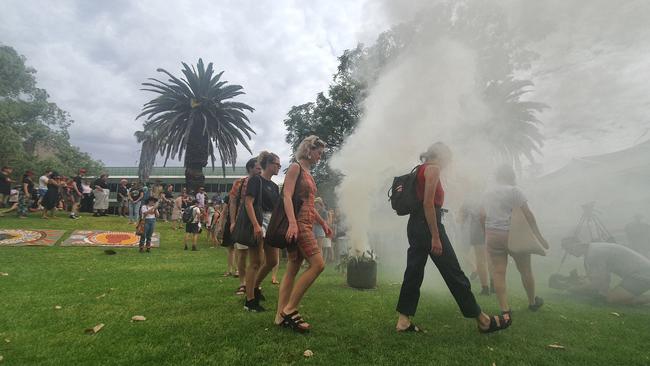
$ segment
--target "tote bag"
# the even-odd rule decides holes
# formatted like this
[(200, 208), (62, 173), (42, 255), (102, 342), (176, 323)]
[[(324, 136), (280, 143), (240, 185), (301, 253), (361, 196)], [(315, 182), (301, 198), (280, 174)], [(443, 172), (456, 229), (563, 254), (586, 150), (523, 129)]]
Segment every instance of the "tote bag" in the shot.
[[(245, 205), (245, 198), (241, 203), (237, 217), (234, 231), (232, 235), (235, 242), (246, 246), (257, 247), (258, 243), (254, 236), (253, 225), (247, 213)], [(256, 218), (258, 223), (262, 224), (262, 212), (261, 205), (263, 185), (260, 181), (260, 189), (258, 197), (257, 204), (253, 206)], [(258, 176), (250, 179), (263, 179)]]
[(545, 257), (546, 252), (542, 245), (534, 234), (521, 208), (517, 207), (512, 210), (510, 227), (508, 241), (508, 249), (511, 253), (518, 254), (537, 254)]
[[(274, 208), (267, 230), (264, 240), (265, 244), (277, 248), (283, 249), (290, 245), (295, 244), (286, 240), (286, 235), (289, 225), (289, 221), (285, 209), (283, 197), (284, 195), (284, 185), (283, 188), (283, 193)], [(296, 194), (302, 174), (302, 166), (296, 181), (292, 198), (294, 211), (294, 215), (297, 215), (302, 206), (303, 202)]]

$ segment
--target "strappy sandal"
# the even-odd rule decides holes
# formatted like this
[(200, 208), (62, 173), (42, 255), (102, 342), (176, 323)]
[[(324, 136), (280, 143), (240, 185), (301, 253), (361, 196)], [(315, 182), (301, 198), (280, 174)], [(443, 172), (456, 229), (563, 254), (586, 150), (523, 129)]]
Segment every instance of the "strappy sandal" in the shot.
[(301, 316), (297, 310), (289, 314), (285, 314), (282, 312), (281, 314), (287, 327), (291, 328), (292, 330), (302, 334), (309, 332), (310, 328), (302, 326), (301, 325), (306, 323)]
[(541, 297), (535, 296), (534, 300), (534, 304), (528, 306), (529, 310), (534, 312), (538, 310), (544, 305), (544, 301)]
[(490, 316), (490, 322), (488, 328), (484, 329), (479, 326), (478, 331), (483, 334), (493, 333), (494, 332), (507, 329), (511, 324), (512, 320), (507, 313), (508, 319), (505, 318), (506, 314), (500, 315)]
[(246, 291), (246, 286), (243, 285), (241, 286), (236, 290), (235, 294), (238, 295), (245, 295)]
[(406, 328), (404, 329), (397, 329), (398, 334), (399, 333), (403, 333), (412, 332), (418, 333), (422, 331), (421, 329), (412, 323)]

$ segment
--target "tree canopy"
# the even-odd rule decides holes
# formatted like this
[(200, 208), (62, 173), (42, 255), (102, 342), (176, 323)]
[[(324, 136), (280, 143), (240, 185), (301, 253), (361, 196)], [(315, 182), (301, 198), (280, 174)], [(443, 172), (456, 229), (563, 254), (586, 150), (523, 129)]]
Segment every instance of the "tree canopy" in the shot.
[(0, 44), (0, 165), (12, 166), (17, 173), (27, 170), (42, 172), (47, 168), (56, 170), (63, 174), (73, 174), (80, 168), (85, 168), (92, 174), (98, 173), (102, 167), (102, 163), (94, 160), (86, 153), (71, 145), (69, 139), (68, 128), (73, 122), (68, 113), (49, 100), (47, 91), (37, 86), (35, 69), (27, 66), (25, 57), (19, 54), (10, 46)]

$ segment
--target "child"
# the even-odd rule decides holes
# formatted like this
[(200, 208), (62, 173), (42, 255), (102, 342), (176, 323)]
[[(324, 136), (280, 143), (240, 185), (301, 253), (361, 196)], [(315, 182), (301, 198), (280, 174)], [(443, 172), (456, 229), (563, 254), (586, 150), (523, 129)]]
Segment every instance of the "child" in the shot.
[(188, 247), (187, 243), (191, 236), (192, 244), (192, 251), (196, 251), (198, 250), (196, 246), (197, 242), (201, 229), (201, 211), (196, 204), (196, 200), (190, 196), (188, 199), (188, 206), (185, 210), (192, 210), (191, 218), (186, 224), (184, 242), (184, 249), (187, 251)]
[(145, 241), (146, 239), (146, 252), (150, 252), (151, 240), (154, 231), (156, 220), (156, 218), (160, 216), (158, 209), (157, 201), (159, 201), (154, 197), (150, 197), (146, 200), (146, 204), (141, 208), (141, 216), (144, 220), (144, 233), (140, 237), (139, 247), (139, 251), (141, 254), (144, 250)]

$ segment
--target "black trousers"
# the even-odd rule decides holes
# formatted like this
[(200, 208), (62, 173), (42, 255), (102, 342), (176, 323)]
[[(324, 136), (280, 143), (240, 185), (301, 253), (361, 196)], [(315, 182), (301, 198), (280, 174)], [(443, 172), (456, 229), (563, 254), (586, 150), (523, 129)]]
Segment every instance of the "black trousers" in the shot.
[(424, 275), (424, 270), (429, 256), (438, 269), (465, 318), (476, 318), (482, 312), (471, 290), (470, 282), (461, 269), (459, 263), (444, 227), (440, 221), (441, 215), (440, 209), (437, 207), (438, 229), (443, 250), (442, 256), (435, 256), (431, 253), (431, 241), (432, 237), (423, 212), (410, 215), (407, 231), (409, 244), (407, 255), (407, 264), (397, 306), (397, 312), (409, 316), (415, 315), (420, 295), (420, 289)]

